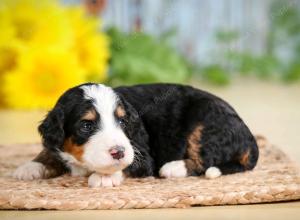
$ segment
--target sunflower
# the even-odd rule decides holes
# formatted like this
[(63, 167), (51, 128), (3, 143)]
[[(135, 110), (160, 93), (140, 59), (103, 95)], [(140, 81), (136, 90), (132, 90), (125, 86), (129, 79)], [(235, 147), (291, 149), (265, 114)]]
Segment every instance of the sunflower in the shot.
[(31, 43), (44, 45), (46, 44), (54, 46), (59, 42), (59, 46), (62, 47), (64, 45), (67, 47), (71, 45), (70, 39), (72, 39), (72, 31), (69, 25), (68, 20), (65, 16), (65, 12), (64, 8), (60, 6), (56, 0), (45, 0), (41, 1), (31, 0), (1, 0), (4, 2), (1, 2), (0, 18), (10, 24), (9, 28), (12, 28), (13, 35), (12, 37), (21, 42), (26, 46), (30, 46)]
[(34, 108), (48, 108), (53, 105), (62, 92), (71, 87), (87, 81), (92, 81), (103, 82), (107, 77), (106, 73), (109, 55), (108, 38), (99, 30), (100, 22), (98, 18), (86, 16), (83, 8), (77, 7), (63, 6), (56, 0), (45, 0), (41, 1), (33, 0), (0, 0), (0, 79), (3, 84), (0, 88), (0, 96), (4, 96), (4, 101), (8, 107), (33, 109)]
[(107, 79), (107, 62), (109, 55), (109, 54), (106, 43), (106, 39), (102, 36), (91, 36), (86, 38), (86, 39), (81, 41), (81, 43), (78, 43), (76, 47), (76, 51), (77, 57), (81, 64), (85, 70), (85, 72), (86, 76), (89, 81), (96, 81), (101, 82)]
[(0, 6), (0, 29), (2, 32), (2, 34), (0, 34), (0, 77), (5, 71), (10, 70), (15, 66), (17, 62), (18, 44), (14, 37), (14, 29), (12, 25), (11, 25), (9, 21), (4, 15), (4, 8)]
[(31, 0), (2, 0), (0, 3), (0, 28), (2, 32), (0, 36), (0, 75), (17, 67), (18, 61), (18, 55), (23, 51), (33, 46), (41, 45), (42, 46), (47, 45), (53, 47), (57, 47), (67, 49), (72, 45), (72, 30), (69, 24), (69, 22), (64, 19), (64, 10), (58, 5), (56, 1), (45, 0), (41, 1)]
[(73, 48), (81, 65), (84, 67), (87, 78), (90, 81), (104, 81), (107, 77), (107, 62), (109, 58), (109, 40), (107, 36), (102, 34), (97, 34), (101, 28), (101, 24), (97, 18), (92, 16), (87, 16), (84, 11), (82, 7), (73, 7), (69, 12), (70, 22), (73, 28), (75, 37)]
[(10, 72), (4, 76), (4, 85), (3, 90), (6, 100), (5, 100), (10, 107), (27, 109), (34, 108), (49, 108), (53, 106), (59, 96), (67, 89), (85, 81), (83, 71), (74, 55), (61, 51), (44, 48), (43, 50), (29, 50), (28, 53), (21, 55), (19, 62), (19, 67), (13, 71)]

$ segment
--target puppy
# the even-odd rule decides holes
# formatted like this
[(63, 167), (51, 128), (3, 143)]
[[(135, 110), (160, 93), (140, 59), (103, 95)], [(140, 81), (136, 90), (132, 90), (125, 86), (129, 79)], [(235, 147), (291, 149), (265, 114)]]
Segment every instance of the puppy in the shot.
[(126, 87), (111, 88), (101, 84), (87, 83), (70, 89), (63, 94), (38, 128), (41, 135), (44, 148), (36, 158), (19, 167), (14, 173), (14, 177), (21, 180), (28, 180), (55, 177), (69, 172), (74, 176), (89, 176), (88, 183), (89, 187), (112, 186), (120, 185), (124, 177), (137, 177), (158, 176), (166, 178), (176, 177), (197, 176), (204, 174), (208, 178), (215, 178), (223, 174), (229, 174), (254, 169), (259, 155), (256, 141), (246, 125), (231, 106), (219, 98), (206, 92), (187, 86), (171, 84), (155, 84)]

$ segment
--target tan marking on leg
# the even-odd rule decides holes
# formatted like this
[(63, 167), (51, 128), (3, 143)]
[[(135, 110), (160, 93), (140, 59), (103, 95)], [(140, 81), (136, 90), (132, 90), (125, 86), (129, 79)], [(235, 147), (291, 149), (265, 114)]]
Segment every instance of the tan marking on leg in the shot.
[(95, 110), (91, 110), (89, 111), (80, 119), (85, 120), (92, 120), (90, 121), (95, 120), (96, 120), (96, 114)]
[(187, 150), (188, 159), (185, 160), (186, 167), (188, 171), (188, 173), (192, 173), (195, 170), (202, 171), (203, 169), (202, 163), (203, 164), (202, 160), (199, 155), (201, 146), (200, 142), (202, 134), (202, 130), (204, 129), (203, 125), (198, 125), (188, 137), (187, 140), (188, 143)]
[(57, 177), (55, 176), (61, 175), (67, 171), (64, 166), (64, 163), (62, 162), (54, 155), (46, 149), (43, 149), (33, 160), (34, 162), (38, 162), (42, 164), (46, 167), (46, 171), (44, 175), (44, 178)]
[(123, 107), (119, 105), (116, 109), (115, 114), (116, 112), (117, 117), (121, 118), (125, 116), (126, 114), (126, 113)]
[(78, 161), (82, 161), (82, 156), (84, 151), (83, 146), (75, 145), (77, 144), (73, 143), (72, 138), (69, 138), (65, 140), (64, 145), (64, 151), (70, 154), (75, 157)]
[(189, 174), (191, 174), (192, 171), (197, 169), (197, 165), (196, 164), (193, 160), (189, 159), (185, 159), (184, 162), (185, 160), (185, 165)]
[(242, 166), (246, 167), (248, 166), (249, 158), (250, 150), (248, 149), (241, 157), (239, 161), (241, 165), (244, 165)]

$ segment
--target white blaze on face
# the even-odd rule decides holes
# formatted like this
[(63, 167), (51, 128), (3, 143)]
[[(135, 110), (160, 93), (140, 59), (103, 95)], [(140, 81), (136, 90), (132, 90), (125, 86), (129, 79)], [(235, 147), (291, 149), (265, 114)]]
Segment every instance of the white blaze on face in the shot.
[[(107, 174), (111, 174), (119, 170), (124, 168), (132, 163), (134, 156), (134, 152), (129, 140), (117, 122), (114, 114), (117, 106), (118, 98), (117, 96), (111, 88), (100, 84), (95, 85), (86, 85), (81, 87), (84, 91), (85, 98), (93, 100), (94, 107), (100, 116), (99, 129), (95, 134), (90, 137), (88, 142), (84, 146), (84, 152), (82, 158), (84, 164), (90, 169), (102, 173)], [(116, 146), (121, 146), (125, 148), (124, 157), (119, 160), (113, 159), (109, 152), (110, 149)]]

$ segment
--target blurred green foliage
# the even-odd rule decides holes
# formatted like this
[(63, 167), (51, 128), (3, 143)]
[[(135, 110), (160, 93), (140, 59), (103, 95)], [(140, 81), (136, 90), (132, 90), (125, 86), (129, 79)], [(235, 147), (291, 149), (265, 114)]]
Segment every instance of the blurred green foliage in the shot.
[[(111, 39), (111, 54), (112, 52), (110, 82), (112, 84), (130, 84), (154, 82), (174, 82), (181, 83), (187, 80), (191, 76), (219, 85), (224, 85), (228, 84), (233, 76), (240, 75), (245, 76), (254, 75), (262, 79), (278, 79), (288, 82), (292, 82), (300, 80), (300, 12), (299, 5), (294, 1), (289, 1), (273, 0), (270, 6), (269, 17), (270, 26), (268, 30), (267, 39), (267, 44), (264, 52), (258, 55), (246, 50), (242, 51), (231, 48), (227, 45), (231, 45), (243, 36), (238, 32), (234, 30), (218, 30), (215, 35), (218, 46), (209, 56), (215, 59), (208, 64), (197, 65), (189, 62), (169, 45), (169, 38), (175, 34), (174, 30), (164, 33), (158, 38), (140, 32), (134, 33), (123, 33), (111, 27), (107, 32)], [(282, 52), (289, 55), (282, 56)]]
[[(300, 80), (300, 17), (300, 11), (299, 4), (295, 1), (284, 1), (276, 0), (272, 5), (271, 10), (271, 30), (269, 34), (268, 41), (268, 52), (271, 54), (276, 54), (276, 50), (279, 46), (284, 45), (289, 45), (288, 50), (289, 54), (290, 54), (289, 58), (285, 60), (281, 60), (280, 64), (282, 68), (282, 79), (289, 82)], [(273, 11), (273, 17), (272, 15)]]
[(261, 55), (254, 55), (250, 52), (227, 51), (229, 52), (226, 54), (226, 58), (232, 64), (234, 72), (236, 73), (240, 73), (242, 75), (249, 75), (254, 74), (260, 78), (265, 79), (270, 78), (277, 73), (279, 66), (278, 60), (275, 56), (265, 54)]
[(227, 85), (230, 81), (231, 75), (232, 75), (231, 71), (231, 67), (229, 66), (227, 61), (224, 62), (224, 58), (226, 55), (226, 50), (224, 46), (225, 45), (229, 42), (235, 40), (238, 36), (237, 32), (233, 31), (217, 31), (216, 34), (216, 38), (220, 45), (216, 51), (212, 51), (212, 53), (210, 56), (214, 58), (214, 62), (211, 63), (206, 65), (195, 65), (193, 71), (194, 72), (196, 76), (200, 76), (203, 80), (208, 81), (208, 82), (220, 85)]
[(114, 28), (110, 28), (107, 32), (111, 39), (111, 51), (112, 55), (111, 62), (111, 75), (109, 83), (113, 85), (118, 84), (132, 84), (152, 82), (173, 82), (178, 83), (183, 82), (190, 76), (189, 64), (177, 52), (170, 47), (167, 41), (170, 33), (166, 33), (158, 39), (145, 33), (137, 32), (128, 34), (121, 32)]
[(221, 65), (214, 64), (210, 65), (208, 65), (204, 67), (199, 70), (202, 75), (203, 79), (209, 82), (214, 83), (220, 85), (227, 85), (230, 81), (230, 72), (220, 66)]
[[(218, 50), (213, 53), (220, 58), (216, 59), (214, 63), (198, 69), (196, 72), (198, 72), (211, 82), (222, 85), (230, 82), (230, 77), (236, 74), (247, 75), (254, 75), (262, 79), (277, 78), (287, 82), (292, 82), (300, 80), (300, 10), (295, 1), (283, 1), (277, 0), (272, 2), (269, 14), (270, 26), (267, 39), (267, 45), (264, 53), (259, 55), (254, 54), (250, 51), (241, 51), (230, 49), (226, 46), (237, 40), (240, 36), (239, 33), (233, 30), (221, 30), (216, 33), (216, 40), (220, 46)], [(279, 56), (283, 49), (286, 54), (290, 54), (287, 56)]]

